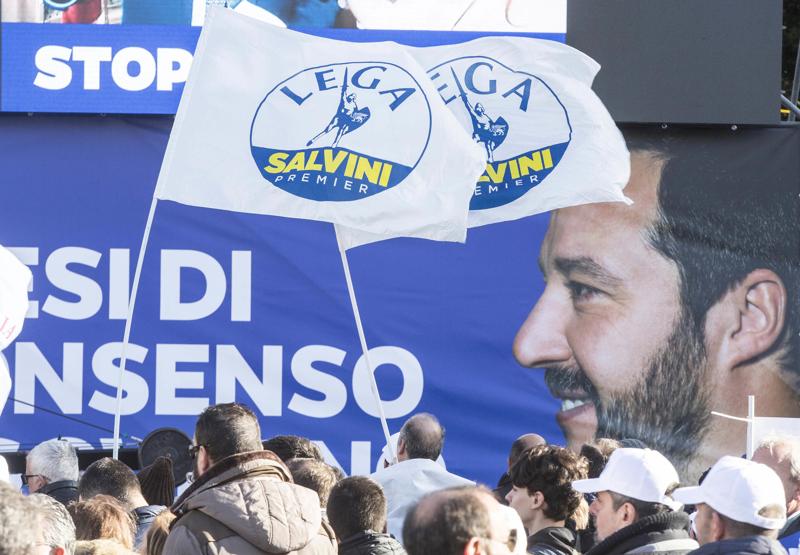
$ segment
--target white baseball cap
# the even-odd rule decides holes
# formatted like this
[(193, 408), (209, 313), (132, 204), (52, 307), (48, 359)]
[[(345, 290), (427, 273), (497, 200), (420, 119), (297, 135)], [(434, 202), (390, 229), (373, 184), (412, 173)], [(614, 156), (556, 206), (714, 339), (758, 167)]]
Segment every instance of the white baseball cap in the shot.
[(32, 275), (28, 267), (20, 262), (9, 250), (0, 245), (0, 350), (4, 349), (17, 337), (23, 326), (25, 315), (28, 309), (28, 287), (32, 279)]
[(642, 501), (663, 504), (674, 510), (679, 510), (682, 504), (676, 501), (666, 494), (667, 490), (680, 481), (677, 472), (671, 463), (659, 452), (651, 449), (619, 448), (613, 452), (599, 478), (572, 481), (572, 487), (577, 491), (583, 493), (594, 493), (604, 491), (609, 491)]
[(719, 513), (735, 521), (750, 524), (761, 528), (773, 530), (783, 528), (787, 518), (769, 518), (759, 515), (759, 511), (770, 504), (785, 508), (785, 495), (782, 483), (776, 473), (766, 465), (733, 456), (724, 456), (713, 466), (700, 486), (679, 488), (673, 494), (676, 499), (687, 504), (705, 503)]

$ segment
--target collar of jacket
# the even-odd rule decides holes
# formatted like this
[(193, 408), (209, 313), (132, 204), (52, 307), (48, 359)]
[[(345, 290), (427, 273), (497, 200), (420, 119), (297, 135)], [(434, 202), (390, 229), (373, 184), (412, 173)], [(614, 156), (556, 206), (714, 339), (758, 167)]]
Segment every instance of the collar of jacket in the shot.
[(643, 518), (617, 531), (598, 543), (588, 551), (585, 555), (605, 555), (611, 553), (624, 553), (642, 545), (674, 539), (689, 539), (688, 532), (689, 518), (687, 514), (682, 511), (668, 511)]
[(293, 483), (293, 479), (289, 470), (277, 455), (270, 451), (263, 450), (241, 453), (224, 458), (212, 466), (188, 487), (174, 503), (170, 509), (177, 515), (180, 511), (182, 506), (187, 499), (197, 492), (215, 486), (232, 479), (238, 479), (250, 474), (272, 475), (282, 481)]
[(698, 555), (723, 555), (730, 554), (745, 555), (749, 554), (754, 555), (782, 555), (786, 552), (778, 542), (769, 538), (762, 536), (746, 536), (748, 537), (737, 538), (717, 541), (706, 544), (702, 546), (694, 553)]
[(529, 548), (535, 545), (540, 544), (547, 545), (556, 548), (560, 551), (565, 552), (573, 552), (576, 544), (576, 536), (573, 531), (565, 527), (545, 527), (527, 538)]
[(57, 490), (64, 489), (70, 489), (77, 490), (78, 486), (78, 482), (70, 480), (64, 480), (46, 484), (35, 493), (50, 495)]

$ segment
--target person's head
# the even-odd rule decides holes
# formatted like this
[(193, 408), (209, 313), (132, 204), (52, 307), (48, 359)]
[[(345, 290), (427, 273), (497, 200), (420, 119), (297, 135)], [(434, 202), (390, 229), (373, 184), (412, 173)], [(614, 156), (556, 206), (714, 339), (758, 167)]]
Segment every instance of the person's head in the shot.
[(293, 435), (278, 435), (262, 442), (263, 449), (271, 451), (281, 459), (284, 463), (293, 458), (310, 458), (322, 461), (323, 457), (318, 446), (309, 439), (304, 437)]
[(564, 526), (565, 522), (579, 507), (582, 495), (572, 488), (572, 482), (586, 478), (588, 469), (587, 462), (567, 449), (555, 446), (541, 445), (524, 451), (512, 467), (509, 473), (513, 487), (506, 497), (509, 505), (517, 511), (529, 535), (531, 535), (548, 526)]
[(429, 459), (435, 462), (442, 451), (445, 435), (445, 430), (434, 415), (427, 413), (419, 413), (410, 417), (402, 426), (398, 441), (397, 457), (399, 462), (410, 459)]
[(162, 555), (170, 529), (171, 522), (175, 520), (176, 516), (169, 510), (164, 510), (157, 515), (151, 524), (146, 534), (143, 549), (140, 551), (145, 555)]
[(256, 416), (250, 409), (240, 403), (224, 403), (207, 407), (199, 416), (196, 424), (194, 437), (195, 461), (195, 476), (199, 477), (214, 464), (229, 456), (251, 451), (258, 451), (262, 449), (260, 434), (260, 427)]
[(37, 510), (39, 527), (38, 546), (46, 548), (42, 552), (51, 555), (72, 555), (76, 538), (76, 531), (72, 518), (66, 508), (58, 501), (44, 494), (33, 494), (28, 497), (29, 504)]
[(680, 488), (674, 492), (675, 499), (683, 503), (697, 505), (697, 514), (695, 518), (695, 528), (698, 542), (702, 545), (720, 540), (752, 536), (764, 536), (776, 539), (778, 530), (783, 527), (786, 521), (785, 497), (780, 479), (774, 471), (765, 465), (736, 457), (724, 456), (713, 466), (699, 486)]
[(31, 514), (35, 511), (30, 503), (21, 493), (5, 482), (0, 482), (0, 540), (0, 555), (27, 555), (35, 549), (37, 527), (31, 521)]
[(387, 522), (387, 501), (381, 486), (369, 477), (363, 476), (355, 476), (345, 478), (335, 485), (330, 494), (327, 505), (327, 514), (329, 521), (335, 532), (338, 539), (342, 541), (360, 532), (370, 530), (380, 533), (384, 532)]
[[(711, 409), (733, 414), (745, 413), (747, 394), (754, 392), (777, 414), (797, 416), (800, 381), (797, 374), (800, 333), (800, 212), (797, 197), (795, 168), (797, 140), (784, 136), (782, 144), (758, 131), (727, 134), (698, 130), (679, 132), (664, 131), (665, 139), (652, 140), (638, 132), (626, 132), (631, 158), (631, 176), (625, 192), (635, 204), (599, 203), (561, 209), (554, 212), (539, 257), (547, 286), (515, 338), (514, 355), (524, 366), (546, 368), (545, 380), (553, 395), (563, 400), (557, 419), (573, 449), (597, 436), (638, 439), (668, 456), (691, 481), (723, 452), (736, 452), (744, 428), (734, 421), (711, 420)], [(771, 171), (765, 173), (743, 154), (770, 144)]]
[(649, 449), (619, 448), (613, 452), (601, 474), (596, 478), (577, 480), (572, 483), (574, 489), (582, 493), (597, 495), (590, 506), (590, 513), (594, 519), (596, 540), (600, 541), (643, 518), (661, 513), (679, 509), (681, 505), (671, 497), (671, 493), (679, 484), (679, 477), (674, 467), (662, 454)]
[(175, 489), (175, 480), (172, 459), (164, 456), (159, 456), (153, 463), (143, 468), (137, 473), (136, 477), (140, 485), (141, 492), (148, 505), (155, 505), (170, 506), (174, 503)]
[(794, 437), (770, 437), (761, 442), (753, 454), (752, 460), (770, 467), (778, 476), (782, 483), (786, 498), (786, 507), (787, 517), (791, 516), (800, 511), (800, 438)]
[(77, 481), (79, 476), (78, 460), (76, 451), (68, 441), (59, 439), (53, 439), (38, 444), (27, 454), (26, 461), (25, 481), (27, 482), (29, 492), (34, 493), (50, 483), (62, 481)]
[(87, 500), (97, 495), (107, 495), (113, 497), (129, 510), (143, 506), (147, 504), (142, 495), (140, 484), (134, 472), (121, 461), (106, 457), (98, 460), (87, 467), (80, 479), (78, 485), (78, 492), (81, 500)]
[(69, 510), (75, 524), (77, 540), (86, 540), (107, 539), (116, 541), (128, 549), (132, 549), (135, 535), (135, 522), (130, 512), (113, 497), (106, 495), (97, 495), (87, 500), (82, 500), (69, 506)]
[(513, 510), (498, 503), (490, 491), (484, 488), (467, 486), (436, 491), (423, 497), (406, 515), (403, 527), (403, 544), (409, 555), (503, 555), (517, 552), (525, 539), (504, 512)]
[(512, 444), (508, 458), (508, 469), (510, 470), (513, 465), (524, 451), (536, 446), (548, 444), (546, 441), (541, 435), (533, 433), (527, 433), (517, 438)]
[(286, 464), (292, 475), (295, 484), (308, 488), (316, 492), (319, 498), (321, 509), (326, 507), (331, 490), (338, 480), (338, 476), (333, 467), (324, 462), (313, 459), (290, 459)]
[(599, 438), (592, 442), (582, 445), (580, 449), (580, 455), (586, 459), (589, 465), (588, 478), (594, 478), (598, 477), (604, 468), (611, 454), (615, 450), (620, 447), (619, 442), (608, 438)]

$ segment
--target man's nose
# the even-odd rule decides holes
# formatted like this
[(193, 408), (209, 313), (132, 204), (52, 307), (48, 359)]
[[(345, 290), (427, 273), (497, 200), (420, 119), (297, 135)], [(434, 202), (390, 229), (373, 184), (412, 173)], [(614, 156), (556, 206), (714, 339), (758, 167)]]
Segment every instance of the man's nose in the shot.
[(571, 359), (572, 354), (565, 333), (566, 324), (570, 308), (563, 300), (558, 298), (552, 287), (548, 286), (518, 331), (514, 341), (513, 350), (515, 357), (520, 364), (527, 367), (546, 367), (554, 364), (563, 363)]

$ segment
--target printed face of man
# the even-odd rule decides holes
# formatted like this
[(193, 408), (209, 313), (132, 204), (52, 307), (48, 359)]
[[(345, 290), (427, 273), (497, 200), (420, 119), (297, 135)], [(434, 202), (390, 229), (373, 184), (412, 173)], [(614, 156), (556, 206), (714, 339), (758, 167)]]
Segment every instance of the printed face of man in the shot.
[(521, 365), (546, 369), (545, 380), (553, 395), (562, 400), (562, 409), (555, 416), (573, 450), (596, 437), (636, 438), (670, 458), (682, 474), (683, 464), (692, 456), (707, 426), (708, 410), (703, 341), (691, 329), (681, 310), (678, 267), (649, 245), (648, 233), (657, 215), (657, 190), (662, 163), (648, 154), (632, 154), (632, 177), (625, 191), (636, 203), (631, 207), (620, 203), (593, 204), (559, 210), (553, 216), (540, 253), (540, 264), (547, 287), (518, 332), (514, 345), (514, 353)]

